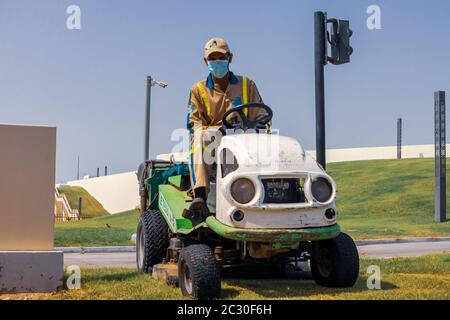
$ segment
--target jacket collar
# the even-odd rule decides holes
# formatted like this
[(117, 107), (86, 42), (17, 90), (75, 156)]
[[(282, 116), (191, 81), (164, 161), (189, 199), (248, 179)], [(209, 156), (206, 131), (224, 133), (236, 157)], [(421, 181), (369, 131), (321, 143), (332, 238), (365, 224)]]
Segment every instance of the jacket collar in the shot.
[[(212, 74), (210, 73), (207, 78), (206, 83), (206, 87), (210, 89), (214, 89), (214, 83)], [(233, 72), (229, 71), (230, 83), (230, 84), (234, 85), (239, 83), (239, 79), (235, 76)]]

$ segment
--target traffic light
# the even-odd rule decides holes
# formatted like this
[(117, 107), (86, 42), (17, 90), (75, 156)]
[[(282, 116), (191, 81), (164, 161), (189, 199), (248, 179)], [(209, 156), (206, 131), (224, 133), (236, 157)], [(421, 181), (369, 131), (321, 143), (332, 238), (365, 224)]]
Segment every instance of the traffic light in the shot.
[(331, 24), (331, 31), (326, 31), (327, 35), (327, 39), (331, 47), (331, 56), (327, 58), (330, 63), (337, 65), (348, 63), (350, 62), (350, 57), (353, 52), (353, 49), (350, 45), (350, 38), (353, 33), (350, 27), (349, 21), (347, 20), (329, 19), (331, 20), (327, 20), (327, 24)]

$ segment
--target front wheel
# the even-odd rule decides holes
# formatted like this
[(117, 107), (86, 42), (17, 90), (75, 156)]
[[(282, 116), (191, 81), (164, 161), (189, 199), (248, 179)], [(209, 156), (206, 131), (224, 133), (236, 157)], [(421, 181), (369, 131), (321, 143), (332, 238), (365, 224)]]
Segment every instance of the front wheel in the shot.
[(220, 272), (213, 253), (209, 246), (201, 244), (202, 245), (191, 245), (182, 249), (178, 263), (179, 281), (179, 285), (183, 295), (199, 300), (219, 298), (220, 294), (221, 286)]
[(356, 245), (355, 244), (351, 237), (344, 233), (341, 233), (337, 238), (312, 242), (311, 270), (314, 281), (319, 285), (332, 288), (342, 288), (354, 286), (358, 278), (359, 270), (359, 257)]

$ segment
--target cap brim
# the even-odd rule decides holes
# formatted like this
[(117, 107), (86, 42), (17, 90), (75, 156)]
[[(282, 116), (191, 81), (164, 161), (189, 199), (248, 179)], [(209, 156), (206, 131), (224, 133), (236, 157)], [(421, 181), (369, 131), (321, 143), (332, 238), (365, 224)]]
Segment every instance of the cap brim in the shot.
[(214, 48), (205, 52), (205, 58), (207, 58), (213, 53), (217, 52), (225, 54), (229, 53), (228, 52), (227, 50), (220, 48)]

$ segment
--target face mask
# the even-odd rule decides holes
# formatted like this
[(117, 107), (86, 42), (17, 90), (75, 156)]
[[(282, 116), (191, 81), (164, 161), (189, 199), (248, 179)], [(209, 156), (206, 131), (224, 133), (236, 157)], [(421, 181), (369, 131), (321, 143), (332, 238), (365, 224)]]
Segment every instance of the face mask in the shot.
[(214, 61), (208, 61), (208, 67), (209, 71), (213, 74), (213, 76), (220, 79), (226, 76), (229, 70), (229, 61), (227, 60), (216, 60)]

